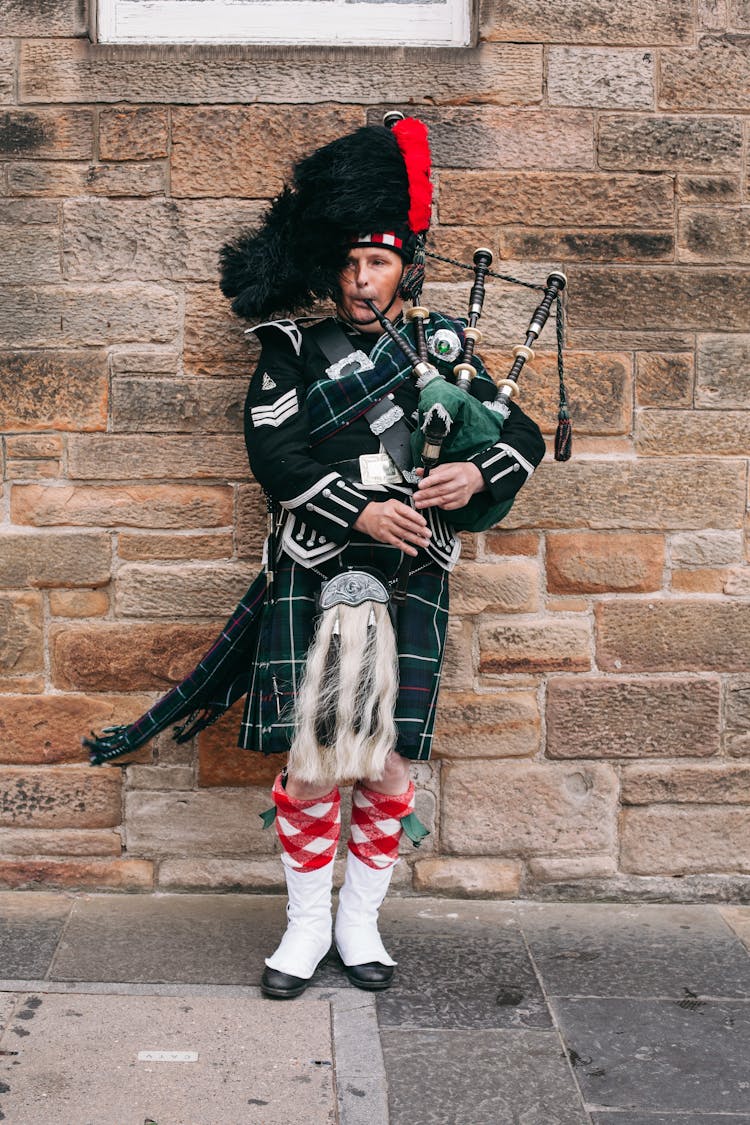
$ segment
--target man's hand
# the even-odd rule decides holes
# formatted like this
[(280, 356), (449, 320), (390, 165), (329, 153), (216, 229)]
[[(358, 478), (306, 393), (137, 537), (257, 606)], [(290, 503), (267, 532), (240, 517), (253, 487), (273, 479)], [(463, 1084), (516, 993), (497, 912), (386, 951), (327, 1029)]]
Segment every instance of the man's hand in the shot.
[(417, 473), (422, 476), (414, 500), (416, 508), (437, 507), (446, 510), (454, 510), (464, 507), (475, 493), (482, 491), (486, 486), (479, 468), (471, 462), (441, 463), (431, 470), (428, 477), (424, 479), (424, 470), (418, 468)]
[(424, 517), (402, 502), (394, 499), (390, 499), (382, 503), (372, 501), (362, 511), (353, 526), (357, 530), (380, 542), (398, 547), (407, 555), (416, 556), (418, 552), (416, 548), (426, 546), (431, 536)]

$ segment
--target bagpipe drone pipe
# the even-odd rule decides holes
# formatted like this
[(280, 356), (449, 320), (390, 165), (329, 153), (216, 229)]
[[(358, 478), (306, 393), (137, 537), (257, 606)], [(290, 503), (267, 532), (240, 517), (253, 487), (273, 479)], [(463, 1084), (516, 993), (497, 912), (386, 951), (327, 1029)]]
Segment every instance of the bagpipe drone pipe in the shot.
[[(532, 345), (543, 330), (554, 304), (556, 309), (560, 401), (555, 446), (555, 460), (564, 461), (570, 458), (572, 437), (563, 369), (563, 315), (561, 295), (566, 283), (565, 275), (556, 271), (549, 274), (545, 285), (531, 283), (491, 271), (492, 252), (483, 246), (475, 251), (472, 266), (426, 251), (431, 256), (474, 272), (463, 351), (453, 369), (455, 383), (445, 379), (429, 361), (425, 329), (430, 312), (420, 304), (406, 312), (406, 318), (413, 323), (416, 350), (372, 302), (367, 302), (384, 330), (412, 364), (413, 375), (420, 390), (418, 406), (418, 426), (411, 438), (414, 465), (425, 469), (425, 476), (438, 463), (465, 461), (500, 441), (505, 423), (511, 412), (510, 403), (518, 391), (518, 379), (526, 363), (533, 359)], [(494, 399), (482, 401), (470, 393), (477, 369), (473, 362), (475, 347), (482, 337), (477, 326), (483, 307), (487, 274), (543, 293), (542, 299), (532, 314), (523, 343), (513, 349), (514, 361), (508, 374), (499, 384)], [(476, 493), (463, 508), (443, 513), (455, 530), (480, 532), (499, 522), (509, 511), (513, 501), (493, 502), (488, 492)]]

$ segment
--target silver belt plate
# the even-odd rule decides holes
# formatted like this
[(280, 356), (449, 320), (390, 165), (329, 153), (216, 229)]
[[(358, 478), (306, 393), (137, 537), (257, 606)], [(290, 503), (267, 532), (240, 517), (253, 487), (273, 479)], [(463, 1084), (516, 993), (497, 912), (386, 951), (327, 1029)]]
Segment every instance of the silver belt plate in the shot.
[(361, 481), (363, 486), (377, 486), (397, 484), (403, 483), (403, 478), (397, 466), (387, 452), (379, 452), (381, 453), (360, 455), (359, 460)]

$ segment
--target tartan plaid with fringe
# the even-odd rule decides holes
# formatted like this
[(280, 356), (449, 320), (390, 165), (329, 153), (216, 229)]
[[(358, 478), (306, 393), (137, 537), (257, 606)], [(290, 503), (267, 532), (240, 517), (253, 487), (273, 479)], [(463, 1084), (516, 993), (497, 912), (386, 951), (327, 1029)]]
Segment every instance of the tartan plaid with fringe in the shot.
[[(258, 657), (253, 666), (239, 742), (243, 748), (268, 754), (288, 752), (294, 734), (293, 710), (315, 626), (317, 597), (321, 583), (321, 576), (283, 556), (275, 572), (276, 600), (263, 615), (258, 645)], [(423, 556), (415, 560), (405, 603), (397, 609), (397, 645), (399, 660), (399, 691), (395, 714), (398, 737), (396, 749), (402, 756), (415, 760), (429, 759), (448, 618), (448, 573)], [(389, 578), (397, 570), (402, 555), (398, 549), (380, 545), (357, 533), (338, 561), (344, 566), (380, 569)]]

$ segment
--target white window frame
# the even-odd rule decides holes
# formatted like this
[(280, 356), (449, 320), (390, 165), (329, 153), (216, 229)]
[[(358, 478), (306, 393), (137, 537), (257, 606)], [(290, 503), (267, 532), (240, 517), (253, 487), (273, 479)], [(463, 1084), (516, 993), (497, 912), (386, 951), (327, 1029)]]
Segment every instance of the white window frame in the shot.
[(204, 44), (235, 43), (275, 44), (310, 46), (347, 46), (351, 45), (449, 47), (469, 46), (472, 42), (472, 0), (451, 0), (396, 3), (376, 0), (349, 2), (344, 0), (170, 0), (97, 0), (97, 39), (104, 43)]

